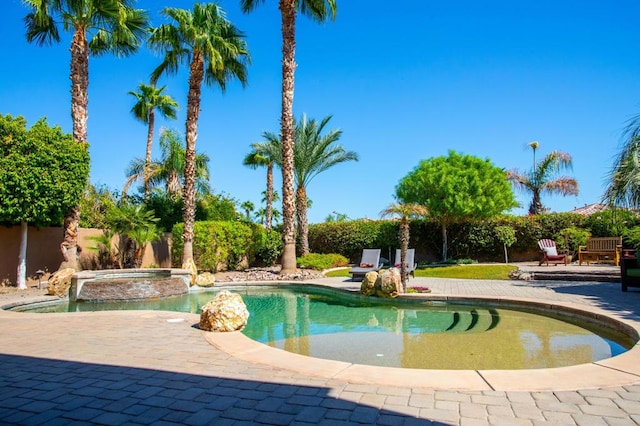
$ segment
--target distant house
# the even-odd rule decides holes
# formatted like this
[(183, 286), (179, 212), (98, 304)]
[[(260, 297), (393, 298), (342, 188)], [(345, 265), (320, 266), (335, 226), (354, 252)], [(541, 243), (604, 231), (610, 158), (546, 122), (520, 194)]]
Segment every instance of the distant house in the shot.
[(590, 216), (595, 213), (605, 210), (609, 209), (608, 205), (601, 203), (595, 203), (591, 204), (586, 204), (582, 207), (575, 208), (569, 212), (579, 214), (583, 216)]

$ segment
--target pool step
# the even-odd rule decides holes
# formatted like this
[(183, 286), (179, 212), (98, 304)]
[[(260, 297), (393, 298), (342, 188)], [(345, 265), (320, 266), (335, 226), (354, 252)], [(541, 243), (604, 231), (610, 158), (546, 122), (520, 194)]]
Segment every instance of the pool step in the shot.
[(550, 270), (548, 271), (535, 271), (533, 275), (534, 280), (550, 280), (573, 281), (607, 282), (620, 282), (620, 273), (604, 272), (592, 272), (584, 273), (568, 271), (556, 271)]

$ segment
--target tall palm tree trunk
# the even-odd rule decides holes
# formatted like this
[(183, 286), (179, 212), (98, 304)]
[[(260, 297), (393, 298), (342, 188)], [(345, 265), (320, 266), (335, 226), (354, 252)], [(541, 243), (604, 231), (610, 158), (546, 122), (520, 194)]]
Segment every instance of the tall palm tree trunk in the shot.
[(442, 242), (442, 252), (443, 260), (446, 261), (447, 259), (447, 248), (448, 244), (447, 237), (447, 231), (446, 222), (443, 221), (441, 224)]
[(74, 141), (78, 143), (87, 143), (88, 96), (89, 72), (88, 64), (89, 62), (89, 48), (84, 29), (78, 29), (73, 36), (70, 49), (71, 57), (71, 69), (70, 78), (72, 85), (71, 89), (72, 101), (72, 109), (73, 133)]
[(282, 198), (283, 220), (283, 252), (281, 262), (281, 274), (296, 272), (295, 221), (294, 167), (294, 130), (293, 107), (295, 63), (295, 23), (296, 15), (295, 0), (280, 0), (279, 7), (282, 18), (282, 33), (283, 37), (282, 54), (282, 101), (281, 124), (282, 154), (282, 173), (283, 181)]
[(148, 130), (146, 150), (144, 170), (144, 199), (147, 200), (149, 199), (150, 191), (150, 169), (151, 162), (153, 135), (154, 131), (155, 115), (154, 110), (152, 107), (149, 111), (148, 122)]
[(272, 227), (273, 213), (273, 195), (274, 191), (273, 172), (273, 162), (270, 161), (267, 166), (267, 177), (266, 210), (265, 214), (266, 218), (266, 228), (269, 229)]
[(183, 257), (183, 265), (189, 260), (193, 260), (193, 240), (195, 216), (195, 161), (196, 155), (195, 148), (197, 136), (197, 123), (199, 115), (201, 92), (201, 87), (204, 76), (204, 61), (200, 53), (195, 53), (190, 67), (189, 88), (187, 106), (186, 133), (186, 143), (183, 198), (184, 202), (183, 211), (184, 228), (183, 237), (184, 246)]
[(299, 186), (297, 189), (296, 194), (298, 234), (300, 243), (300, 251), (301, 256), (309, 255), (308, 231), (307, 208), (307, 201), (306, 191), (304, 186)]
[(400, 257), (400, 270), (403, 293), (406, 293), (407, 275), (407, 271), (406, 256), (408, 248), (410, 235), (409, 221), (405, 219), (401, 219), (399, 226)]
[[(71, 111), (73, 126), (73, 138), (76, 143), (87, 144), (88, 96), (89, 72), (89, 48), (84, 29), (79, 28), (74, 33), (70, 46), (71, 60), (71, 70), (70, 74), (72, 103)], [(80, 271), (78, 256), (78, 237), (77, 233), (79, 221), (79, 208), (75, 207), (69, 210), (64, 219), (64, 233), (61, 251), (64, 259), (60, 266), (60, 269), (69, 267)]]

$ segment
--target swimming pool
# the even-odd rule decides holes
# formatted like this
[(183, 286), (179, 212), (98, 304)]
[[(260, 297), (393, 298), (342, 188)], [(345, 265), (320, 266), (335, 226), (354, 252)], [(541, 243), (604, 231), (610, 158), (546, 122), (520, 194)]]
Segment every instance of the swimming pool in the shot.
[[(634, 344), (633, 339), (621, 332), (573, 314), (553, 313), (531, 307), (505, 308), (503, 303), (466, 304), (437, 302), (425, 300), (389, 300), (366, 297), (311, 285), (287, 285), (281, 286), (223, 287), (242, 295), (251, 315), (243, 334), (272, 347), (303, 355), (366, 365), (429, 369), (534, 369), (566, 366), (594, 362), (623, 353)], [(221, 288), (210, 291), (194, 292), (184, 296), (140, 302), (108, 303), (68, 303), (39, 307), (38, 312), (56, 312), (131, 309), (169, 310), (197, 313)]]

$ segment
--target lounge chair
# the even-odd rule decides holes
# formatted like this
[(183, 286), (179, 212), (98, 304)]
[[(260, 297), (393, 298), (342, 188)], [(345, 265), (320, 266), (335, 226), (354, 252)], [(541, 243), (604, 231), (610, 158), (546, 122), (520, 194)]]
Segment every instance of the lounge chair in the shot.
[(555, 241), (548, 239), (543, 239), (538, 241), (538, 245), (542, 253), (542, 258), (539, 263), (539, 266), (546, 262), (547, 267), (550, 264), (563, 264), (568, 265), (568, 253), (559, 254), (556, 247)]
[[(417, 264), (414, 259), (415, 259), (415, 249), (407, 249), (405, 261), (407, 278), (412, 275), (415, 279), (415, 271)], [(396, 248), (395, 258), (395, 262), (394, 267), (400, 269), (401, 263), (401, 250)]]
[(378, 271), (382, 266), (380, 259), (381, 249), (364, 249), (362, 255), (359, 265), (354, 267), (349, 270), (349, 274), (351, 274), (353, 281), (357, 277), (361, 277), (363, 278), (366, 273), (373, 271)]

